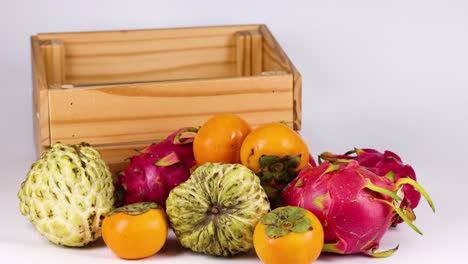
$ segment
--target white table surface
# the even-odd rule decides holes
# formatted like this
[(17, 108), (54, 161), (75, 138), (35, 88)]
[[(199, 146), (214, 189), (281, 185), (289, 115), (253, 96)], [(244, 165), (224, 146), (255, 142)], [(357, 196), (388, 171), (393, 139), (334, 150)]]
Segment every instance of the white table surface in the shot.
[[(468, 212), (466, 200), (468, 181), (466, 154), (468, 147), (468, 2), (452, 0), (442, 1), (383, 1), (367, 0), (345, 1), (299, 1), (292, 3), (269, 1), (185, 1), (70, 1), (19, 1), (3, 1), (0, 10), (0, 80), (2, 94), (0, 105), (0, 180), (0, 263), (125, 263), (112, 254), (101, 241), (82, 249), (74, 249), (55, 246), (39, 235), (25, 217), (20, 216), (16, 194), (34, 158), (32, 136), (30, 50), (29, 36), (42, 32), (129, 29), (255, 23), (266, 23), (303, 75), (303, 134), (312, 152), (317, 154), (323, 151), (343, 152), (354, 147), (370, 147), (393, 150), (414, 167), (420, 181), (435, 201), (437, 211), (434, 215), (424, 202), (416, 209), (417, 219), (415, 223), (423, 232), (423, 237), (403, 225), (389, 231), (381, 242), (381, 249), (387, 249), (399, 244), (401, 249), (388, 259), (374, 259), (362, 256), (322, 255), (316, 263), (393, 263), (465, 263), (468, 256)], [(254, 252), (230, 259), (214, 258), (192, 253), (181, 248), (172, 234), (161, 253), (137, 263), (260, 263)]]
[[(392, 256), (385, 259), (374, 259), (360, 255), (354, 256), (322, 255), (316, 263), (363, 263), (436, 263), (435, 260), (444, 261), (438, 263), (463, 263), (462, 256), (466, 256), (466, 243), (465, 238), (468, 234), (466, 226), (468, 216), (463, 202), (466, 184), (444, 183), (443, 178), (447, 179), (449, 175), (458, 172), (454, 170), (447, 171), (435, 168), (420, 168), (416, 171), (427, 178), (432, 177), (441, 179), (434, 181), (422, 181), (430, 193), (436, 205), (436, 214), (432, 213), (427, 204), (423, 203), (416, 209), (417, 219), (415, 223), (425, 235), (421, 236), (403, 224), (388, 231), (381, 242), (381, 249), (390, 249), (399, 243), (400, 249)], [(125, 263), (113, 254), (100, 239), (86, 248), (67, 248), (54, 245), (39, 235), (31, 224), (19, 212), (16, 194), (20, 181), (16, 180), (8, 182), (0, 188), (1, 193), (0, 207), (4, 212), (0, 233), (0, 255), (5, 257), (13, 263), (26, 263), (34, 260), (34, 263), (86, 263), (85, 261), (92, 263)], [(261, 263), (253, 250), (249, 253), (228, 259), (210, 257), (190, 252), (180, 246), (174, 235), (171, 233), (163, 249), (156, 255), (147, 259), (139, 260), (138, 263), (150, 263), (154, 261), (162, 263)], [(17, 175), (19, 179), (25, 172), (25, 168), (13, 168), (5, 171), (6, 175)]]

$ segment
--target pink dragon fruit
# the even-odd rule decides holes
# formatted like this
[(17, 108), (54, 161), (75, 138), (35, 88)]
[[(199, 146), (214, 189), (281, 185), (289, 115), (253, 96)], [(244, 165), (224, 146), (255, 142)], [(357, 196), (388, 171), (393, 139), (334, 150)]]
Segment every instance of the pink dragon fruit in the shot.
[(165, 202), (169, 193), (172, 189), (188, 179), (192, 169), (196, 164), (193, 153), (192, 144), (194, 136), (192, 134), (187, 137), (187, 134), (196, 132), (196, 128), (183, 128), (174, 132), (161, 142), (152, 144), (145, 149), (138, 155), (130, 157), (130, 162), (127, 168), (117, 174), (118, 178), (115, 185), (118, 191), (119, 197), (123, 205), (141, 202), (155, 202), (165, 208)]
[[(319, 157), (319, 161), (326, 160), (335, 163), (342, 161), (354, 160), (358, 161), (360, 165), (380, 176), (384, 176), (395, 182), (396, 182), (402, 178), (408, 177), (416, 181), (416, 174), (412, 167), (403, 163), (400, 157), (396, 154), (387, 150), (382, 153), (374, 149), (356, 149), (349, 151), (342, 155), (336, 155), (329, 152), (322, 153)], [(404, 196), (400, 206), (401, 209), (407, 212), (408, 216), (415, 218), (413, 211), (419, 203), (421, 195), (412, 185), (403, 185), (402, 190)], [(396, 225), (404, 221), (397, 214), (392, 221), (392, 225)]]
[(283, 198), (285, 205), (298, 206), (309, 210), (319, 218), (324, 228), (325, 245), (322, 251), (343, 254), (366, 253), (375, 257), (384, 257), (392, 254), (398, 249), (396, 248), (382, 252), (376, 252), (379, 246), (379, 242), (390, 226), (393, 217), (396, 212), (410, 227), (421, 234), (419, 230), (399, 207), (402, 198), (396, 194), (402, 185), (412, 185), (424, 196), (434, 211), (434, 207), (432, 201), (423, 188), (415, 181), (409, 178), (402, 178), (394, 183), (386, 177), (381, 177), (359, 165), (357, 161), (351, 160), (346, 164), (333, 164), (327, 161), (316, 167), (306, 167), (300, 173), (283, 191)]

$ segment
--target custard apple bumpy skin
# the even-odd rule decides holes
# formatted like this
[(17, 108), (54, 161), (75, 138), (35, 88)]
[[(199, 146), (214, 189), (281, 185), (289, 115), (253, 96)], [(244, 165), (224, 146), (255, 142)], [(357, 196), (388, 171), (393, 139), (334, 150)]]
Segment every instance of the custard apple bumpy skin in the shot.
[(101, 223), (106, 214), (110, 212), (114, 203), (114, 189), (112, 175), (108, 167), (102, 159), (98, 151), (86, 143), (71, 145), (55, 143), (42, 154), (41, 158), (32, 165), (26, 179), (22, 184), (18, 196), (20, 200), (20, 210), (36, 228), (40, 234), (44, 236), (52, 242), (59, 245), (80, 247), (94, 241), (101, 236)]
[(216, 256), (228, 256), (247, 251), (253, 247), (252, 240), (254, 227), (261, 217), (270, 210), (269, 202), (266, 194), (260, 184), (259, 178), (248, 168), (239, 164), (205, 163), (196, 169), (187, 181), (172, 190), (166, 202), (166, 208), (167, 214), (177, 237), (183, 246), (193, 251)]

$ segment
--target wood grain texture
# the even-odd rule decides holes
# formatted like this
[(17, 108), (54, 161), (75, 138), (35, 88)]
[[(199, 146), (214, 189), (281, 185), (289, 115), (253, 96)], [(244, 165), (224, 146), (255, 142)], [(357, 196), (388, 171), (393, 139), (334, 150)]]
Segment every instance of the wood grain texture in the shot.
[(286, 55), (282, 49), (279, 44), (269, 30), (265, 25), (261, 25), (259, 29), (263, 36), (263, 69), (265, 71), (284, 71), (290, 73), (292, 72), (289, 61)]
[(251, 61), (251, 69), (252, 75), (261, 75), (261, 74), (263, 70), (263, 37), (259, 30), (251, 30), (250, 32), (249, 30), (251, 37), (251, 52), (252, 56)]
[(245, 34), (242, 33), (244, 32), (236, 32), (235, 36), (236, 46), (236, 75), (240, 77), (243, 76), (244, 72), (244, 59), (245, 51), (244, 53), (245, 39)]
[(236, 33), (237, 63), (237, 76), (246, 76), (261, 75), (263, 66), (263, 57), (262, 36), (259, 30), (250, 30), (248, 31), (242, 31)]
[(31, 51), (32, 79), (33, 86), (32, 93), (33, 105), (32, 110), (33, 118), (34, 140), (35, 144), (36, 156), (39, 157), (46, 147), (50, 145), (49, 107), (48, 90), (44, 60), (41, 51), (40, 42), (37, 37), (33, 36), (31, 39)]
[(243, 64), (244, 62), (243, 71), (243, 76), (251, 76), (251, 56), (252, 58), (251, 47), (252, 43), (251, 39), (252, 39), (249, 31), (242, 31), (244, 32), (240, 32), (244, 35), (244, 55)]
[(291, 73), (285, 75), (182, 81), (121, 85), (99, 86), (83, 88), (63, 89), (56, 89), (50, 90), (50, 109), (51, 137), (52, 141), (59, 141), (67, 143), (84, 141), (93, 144), (127, 143), (162, 139), (172, 131), (185, 126), (199, 126), (210, 116), (221, 113), (237, 113), (253, 125), (273, 121), (286, 121), (292, 125), (293, 87), (293, 77)]
[(293, 65), (293, 110), (293, 126), (294, 130), (298, 131), (301, 130), (302, 124), (302, 77), (298, 70)]
[(64, 44), (62, 40), (48, 40), (40, 42), (41, 49), (44, 61), (47, 83), (49, 86), (60, 85), (66, 83), (66, 77), (65, 70), (66, 72), (65, 61), (65, 49)]
[[(94, 43), (82, 44), (66, 43), (67, 58), (66, 56), (67, 78), (68, 82), (74, 84), (94, 84), (116, 82), (134, 82), (191, 79), (235, 76), (236, 70), (236, 51), (234, 43), (234, 37), (230, 35), (225, 36), (205, 37), (197, 37), (181, 39), (144, 40), (135, 43), (126, 41), (107, 43)], [(104, 51), (108, 46), (109, 50)]]
[(61, 39), (67, 43), (76, 43), (78, 42), (87, 43), (91, 40), (96, 42), (132, 41), (132, 42), (145, 40), (160, 39), (169, 39), (180, 38), (185, 39), (188, 37), (213, 36), (224, 35), (234, 35), (236, 32), (241, 31), (254, 30), (259, 29), (259, 25), (253, 24), (255, 25), (243, 25), (221, 26), (195, 27), (174, 28), (152, 29), (127, 30), (105, 31), (83, 32), (46, 33), (37, 34), (40, 40), (53, 39)]
[(294, 129), (298, 131), (301, 129), (302, 111), (302, 79), (301, 75), (297, 69), (293, 64), (272, 34), (268, 28), (264, 25), (260, 25), (260, 29), (259, 29), (263, 36), (264, 41), (263, 49), (264, 47), (263, 70), (266, 71), (285, 71), (289, 73), (293, 73), (293, 111)]

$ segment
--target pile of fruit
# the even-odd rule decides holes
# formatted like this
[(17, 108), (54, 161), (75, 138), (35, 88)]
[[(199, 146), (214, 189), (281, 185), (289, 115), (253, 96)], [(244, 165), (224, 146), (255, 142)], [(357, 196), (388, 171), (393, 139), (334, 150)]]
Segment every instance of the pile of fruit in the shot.
[(56, 143), (43, 153), (40, 159), (33, 164), (18, 194), (21, 213), (27, 217), (40, 234), (59, 245), (79, 247), (87, 245), (102, 236), (105, 243), (118, 256), (125, 259), (145, 258), (157, 253), (164, 245), (171, 227), (182, 246), (193, 251), (213, 256), (231, 256), (254, 249), (260, 259), (266, 264), (283, 263), (312, 263), (323, 252), (342, 254), (362, 253), (376, 257), (385, 257), (394, 253), (398, 248), (378, 252), (379, 242), (389, 228), (404, 222), (421, 234), (413, 223), (415, 219), (414, 211), (422, 195), (434, 211), (434, 205), (424, 189), (417, 183), (414, 170), (403, 162), (399, 156), (389, 151), (381, 152), (371, 149), (356, 149), (339, 156), (328, 152), (320, 154), (317, 166), (301, 136), (283, 123), (270, 123), (252, 129), (248, 123), (236, 115), (225, 114), (212, 117), (199, 128), (182, 128), (169, 135), (163, 142), (152, 144), (130, 159), (128, 167), (113, 177), (98, 151), (88, 144), (69, 145)]

